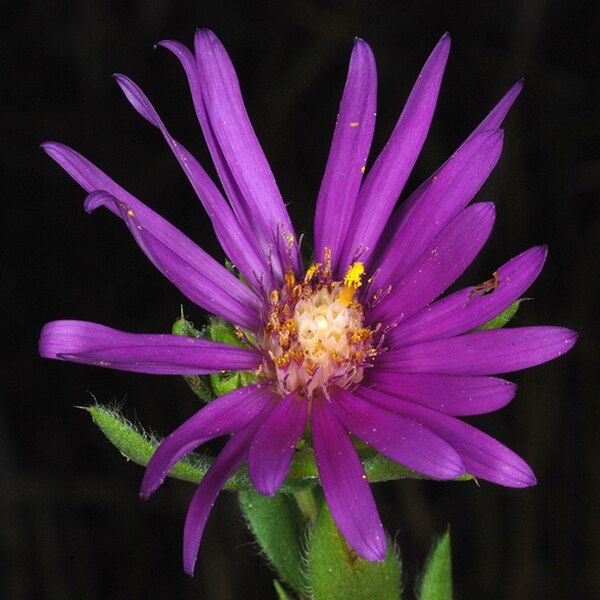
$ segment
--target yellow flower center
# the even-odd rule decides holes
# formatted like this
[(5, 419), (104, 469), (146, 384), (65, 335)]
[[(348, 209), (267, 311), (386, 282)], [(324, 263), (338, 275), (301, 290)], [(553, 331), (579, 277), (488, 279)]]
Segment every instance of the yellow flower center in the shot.
[(328, 387), (333, 384), (345, 387), (355, 385), (362, 379), (364, 367), (376, 353), (373, 344), (373, 330), (363, 325), (363, 307), (356, 298), (356, 291), (361, 285), (365, 267), (360, 263), (355, 263), (349, 268), (342, 282), (332, 280), (328, 252), (323, 264), (318, 263), (311, 266), (301, 282), (297, 282), (292, 272), (286, 273), (284, 287), (271, 293), (269, 314), (262, 344), (269, 357), (260, 369), (262, 375), (270, 379), (279, 393), (283, 395), (299, 389), (309, 398), (317, 394), (327, 395)]

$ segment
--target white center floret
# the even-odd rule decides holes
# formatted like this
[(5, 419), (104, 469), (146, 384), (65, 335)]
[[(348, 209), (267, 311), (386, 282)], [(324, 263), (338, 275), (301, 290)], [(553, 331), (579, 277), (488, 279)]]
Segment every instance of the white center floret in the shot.
[(298, 390), (309, 398), (316, 394), (327, 395), (328, 387), (333, 384), (346, 387), (356, 384), (362, 379), (365, 362), (374, 355), (372, 340), (372, 329), (363, 326), (363, 308), (355, 298), (355, 293), (360, 284), (361, 269), (353, 265), (343, 281), (319, 278), (323, 273), (316, 267), (309, 271), (303, 282), (297, 284), (292, 276), (281, 291), (273, 292), (263, 346), (269, 356), (262, 368), (262, 373), (272, 380), (280, 394), (285, 395)]

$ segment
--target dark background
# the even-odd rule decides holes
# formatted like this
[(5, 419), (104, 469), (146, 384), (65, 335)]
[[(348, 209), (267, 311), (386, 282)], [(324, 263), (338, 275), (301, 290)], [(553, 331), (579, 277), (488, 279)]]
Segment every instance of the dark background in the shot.
[(309, 230), (354, 36), (364, 37), (374, 47), (380, 80), (375, 151), (381, 148), (424, 61), (443, 31), (451, 31), (453, 48), (432, 129), (407, 191), (444, 160), (514, 81), (524, 75), (527, 87), (508, 118), (504, 157), (478, 198), (497, 202), (498, 218), (493, 236), (466, 279), (473, 283), (485, 280), (496, 266), (533, 244), (549, 243), (549, 261), (515, 323), (566, 325), (583, 334), (573, 352), (555, 362), (515, 376), (521, 388), (515, 401), (501, 412), (472, 420), (519, 452), (534, 468), (540, 483), (527, 491), (506, 489), (486, 483), (395, 482), (374, 486), (385, 527), (396, 536), (404, 556), (408, 597), (433, 537), (452, 524), (457, 598), (591, 598), (600, 595), (600, 529), (594, 520), (599, 498), (593, 493), (598, 471), (598, 304), (600, 95), (598, 81), (599, 16), (591, 2), (534, 0), (482, 2), (293, 1), (289, 2), (120, 2), (81, 0), (68, 2), (7, 2), (1, 10), (0, 40), (3, 71), (0, 112), (4, 200), (2, 206), (2, 306), (6, 328), (1, 346), (4, 390), (0, 407), (0, 526), (2, 599), (172, 598), (253, 599), (273, 598), (270, 571), (261, 563), (232, 496), (223, 493), (207, 526), (194, 580), (182, 574), (181, 531), (191, 486), (170, 480), (148, 503), (136, 499), (142, 468), (126, 462), (97, 431), (86, 414), (73, 407), (94, 401), (125, 403), (125, 414), (164, 434), (198, 409), (194, 398), (179, 378), (138, 375), (41, 360), (36, 353), (38, 331), (46, 321), (59, 318), (89, 319), (131, 331), (166, 331), (178, 315), (181, 302), (192, 320), (200, 324), (204, 316), (157, 273), (134, 244), (124, 226), (104, 210), (90, 217), (82, 211), (83, 192), (36, 147), (41, 141), (55, 138), (76, 148), (221, 259), (221, 255), (202, 209), (159, 134), (130, 108), (109, 75), (116, 70), (132, 76), (147, 93), (174, 134), (209, 165), (182, 71), (174, 57), (152, 44), (168, 37), (191, 43), (195, 27), (210, 27), (221, 37), (237, 66), (249, 112), (299, 231)]

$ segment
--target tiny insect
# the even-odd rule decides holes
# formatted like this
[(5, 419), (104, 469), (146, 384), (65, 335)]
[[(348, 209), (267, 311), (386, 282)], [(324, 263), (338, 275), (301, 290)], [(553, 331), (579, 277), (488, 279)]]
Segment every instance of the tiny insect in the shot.
[(499, 283), (499, 272), (495, 271), (492, 275), (492, 277), (484, 282), (473, 287), (473, 288), (469, 296), (469, 300), (476, 296), (480, 291), (484, 295), (490, 294), (498, 287)]

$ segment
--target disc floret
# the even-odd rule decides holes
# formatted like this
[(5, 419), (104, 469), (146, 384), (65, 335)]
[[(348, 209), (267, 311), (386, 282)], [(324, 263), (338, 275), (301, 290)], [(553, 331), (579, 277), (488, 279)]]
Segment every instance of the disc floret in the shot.
[(333, 384), (344, 387), (355, 385), (362, 380), (364, 368), (376, 353), (373, 343), (374, 330), (363, 325), (364, 308), (356, 297), (356, 292), (361, 285), (364, 272), (364, 264), (357, 262), (351, 265), (342, 281), (332, 280), (329, 255), (326, 251), (325, 261), (311, 265), (301, 281), (297, 281), (293, 273), (288, 270), (282, 289), (272, 291), (263, 345), (268, 357), (261, 367), (262, 374), (272, 381), (278, 393), (285, 395), (299, 389), (310, 398), (316, 395), (327, 395), (328, 387)]

